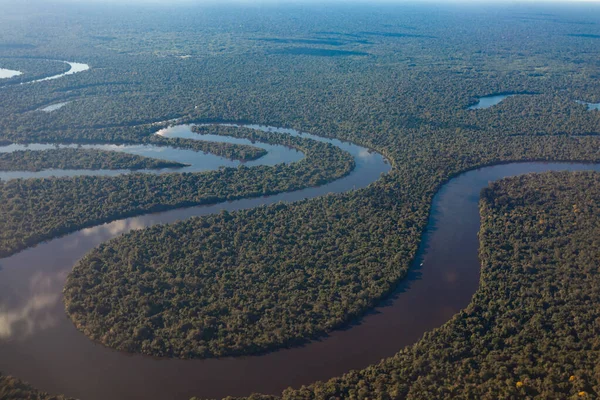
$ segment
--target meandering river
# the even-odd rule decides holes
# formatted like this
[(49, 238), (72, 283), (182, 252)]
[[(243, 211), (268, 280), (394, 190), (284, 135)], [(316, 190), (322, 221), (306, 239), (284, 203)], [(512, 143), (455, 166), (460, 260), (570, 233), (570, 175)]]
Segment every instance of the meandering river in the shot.
[[(89, 70), (91, 68), (88, 64), (72, 62), (57, 60), (50, 60), (52, 61), (61, 62), (69, 65), (69, 70), (63, 73), (50, 76), (43, 78), (22, 82), (21, 81), (20, 85), (29, 84), (52, 80), (58, 79), (66, 76), (85, 71)], [(22, 72), (5, 69), (0, 68), (0, 78), (10, 78), (15, 76), (22, 75)]]
[[(477, 235), (479, 227), (478, 202), (480, 190), (491, 181), (524, 173), (554, 170), (600, 170), (600, 165), (560, 163), (517, 163), (493, 166), (467, 172), (446, 183), (435, 196), (431, 216), (418, 256), (408, 277), (400, 285), (394, 297), (350, 328), (334, 332), (325, 338), (302, 347), (282, 350), (261, 356), (204, 360), (159, 359), (117, 352), (92, 342), (76, 329), (64, 313), (61, 292), (67, 275), (77, 260), (100, 243), (130, 230), (226, 210), (235, 210), (282, 201), (291, 201), (364, 187), (390, 169), (382, 156), (359, 146), (338, 141), (303, 135), (338, 145), (355, 156), (357, 167), (350, 175), (324, 186), (271, 196), (177, 210), (121, 220), (76, 232), (40, 245), (0, 261), (0, 354), (0, 370), (27, 380), (40, 389), (87, 399), (166, 399), (186, 399), (192, 396), (213, 397), (248, 394), (252, 392), (279, 393), (288, 386), (297, 386), (339, 375), (351, 369), (361, 368), (394, 354), (401, 348), (415, 342), (423, 333), (441, 325), (467, 305), (479, 282), (478, 242)], [(173, 134), (184, 128), (178, 127), (162, 133)], [(260, 127), (264, 130), (289, 131), (279, 129)]]
[[(171, 168), (147, 170), (143, 169), (134, 171), (139, 173), (198, 172), (213, 170), (223, 167), (236, 167), (242, 164), (249, 167), (261, 165), (272, 166), (281, 163), (290, 163), (299, 161), (304, 155), (295, 149), (284, 146), (250, 141), (251, 140), (217, 135), (200, 135), (192, 132), (189, 125), (180, 125), (160, 130), (157, 134), (167, 137), (189, 138), (214, 142), (230, 143), (250, 145), (266, 150), (267, 154), (256, 160), (243, 162), (236, 160), (232, 160), (212, 154), (167, 146), (147, 145), (139, 145), (89, 144), (81, 145), (57, 144), (13, 144), (5, 146), (0, 146), (0, 153), (14, 152), (20, 150), (28, 150), (39, 151), (60, 148), (78, 148), (120, 152), (177, 162), (188, 165), (181, 168)], [(74, 170), (47, 169), (34, 172), (22, 171), (0, 171), (0, 180), (6, 180), (18, 178), (33, 178), (93, 175), (113, 176), (132, 172), (128, 170), (88, 170), (84, 169)]]
[[(158, 223), (167, 223), (226, 210), (237, 210), (284, 201), (288, 202), (361, 188), (373, 182), (391, 168), (383, 156), (366, 148), (349, 143), (300, 133), (293, 130), (250, 125), (246, 127), (263, 130), (282, 132), (333, 144), (350, 153), (355, 159), (356, 167), (348, 176), (325, 185), (277, 195), (176, 210), (120, 220), (83, 230), (46, 242), (0, 261), (0, 370), (24, 379), (40, 389), (86, 399), (177, 398), (185, 399), (195, 394), (211, 397), (257, 390), (276, 391), (288, 385), (285, 379), (269, 379), (270, 371), (256, 375), (265, 360), (276, 371), (285, 362), (285, 352), (275, 352), (273, 356), (206, 360), (167, 360), (120, 353), (93, 343), (77, 330), (65, 314), (62, 299), (62, 290), (66, 277), (78, 259), (100, 243), (131, 230), (143, 228)], [(279, 146), (272, 146), (268, 155), (255, 162), (264, 162), (269, 155), (280, 162), (292, 162), (302, 157), (301, 153)], [(177, 126), (158, 131), (163, 136), (201, 138), (186, 126)], [(227, 138), (218, 136), (209, 138), (245, 143), (244, 139)], [(210, 156), (192, 151), (201, 160)], [(84, 171), (73, 171), (69, 174), (79, 174)], [(172, 159), (162, 153), (160, 158)], [(114, 171), (97, 171), (101, 174)], [(198, 160), (194, 165), (203, 165)], [(175, 157), (174, 161), (185, 161)]]
[(90, 68), (88, 64), (72, 62), (64, 61), (59, 61), (67, 64), (71, 67), (69, 70), (63, 73), (31, 81), (22, 83), (34, 83), (52, 80), (58, 79), (66, 76), (85, 71), (89, 70)]
[[(407, 278), (401, 283), (393, 297), (348, 329), (335, 331), (325, 338), (302, 347), (282, 350), (261, 356), (200, 360), (157, 359), (145, 356), (124, 354), (94, 343), (77, 330), (64, 312), (62, 290), (67, 276), (78, 259), (100, 243), (132, 230), (227, 210), (239, 210), (282, 201), (288, 202), (361, 188), (375, 181), (391, 168), (382, 155), (354, 144), (299, 133), (294, 130), (248, 125), (250, 128), (288, 133), (331, 143), (352, 154), (356, 162), (356, 168), (346, 177), (322, 186), (277, 195), (181, 209), (124, 219), (86, 229), (46, 242), (0, 261), (0, 370), (23, 379), (40, 389), (88, 400), (101, 399), (187, 399), (192, 396), (212, 398), (257, 392), (278, 394), (285, 388), (327, 379), (376, 362), (415, 342), (426, 332), (440, 326), (468, 304), (479, 283), (478, 241), (479, 219), (478, 209), (479, 191), (491, 181), (524, 173), (557, 170), (600, 170), (600, 164), (554, 163), (514, 163), (482, 168), (464, 173), (446, 183), (434, 197), (430, 219), (417, 256)], [(101, 149), (121, 151), (187, 163), (195, 171), (227, 166), (228, 160), (198, 152), (152, 146), (107, 146)], [(280, 146), (268, 147), (268, 155), (253, 162), (257, 164), (298, 161), (303, 154)], [(158, 131), (165, 136), (200, 138), (186, 126), (177, 126)], [(42, 176), (83, 174), (87, 171), (42, 171)], [(90, 173), (106, 175), (128, 171), (93, 171)], [(40, 176), (20, 172), (12, 178)], [(217, 136), (209, 140), (243, 141)], [(13, 144), (0, 150), (13, 151), (20, 148)], [(42, 151), (46, 145), (29, 145)], [(59, 78), (67, 73), (42, 80)]]

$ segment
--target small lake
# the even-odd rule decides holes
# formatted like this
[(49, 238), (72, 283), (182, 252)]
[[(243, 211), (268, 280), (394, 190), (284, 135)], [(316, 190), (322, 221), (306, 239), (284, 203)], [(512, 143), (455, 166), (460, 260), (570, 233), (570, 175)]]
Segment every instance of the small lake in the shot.
[(477, 103), (468, 107), (469, 110), (486, 109), (498, 104), (505, 99), (512, 96), (517, 94), (497, 94), (493, 95), (486, 96), (479, 98)]
[(22, 72), (18, 71), (0, 68), (0, 79), (13, 78), (11, 77), (22, 75)]
[[(529, 95), (532, 93), (513, 93), (511, 94), (498, 94), (486, 96), (479, 98), (477, 103), (468, 107), (468, 110), (486, 109), (498, 104), (508, 97), (519, 95)], [(588, 110), (600, 110), (600, 103), (590, 103), (582, 101), (574, 100), (578, 103), (588, 106)]]
[(577, 103), (582, 104), (587, 106), (588, 110), (600, 110), (600, 103), (590, 103), (582, 101), (576, 100)]

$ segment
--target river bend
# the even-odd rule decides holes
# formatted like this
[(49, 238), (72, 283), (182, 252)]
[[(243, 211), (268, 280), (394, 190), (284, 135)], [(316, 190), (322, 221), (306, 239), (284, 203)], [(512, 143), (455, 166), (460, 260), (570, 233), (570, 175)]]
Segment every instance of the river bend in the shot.
[[(138, 173), (153, 173), (157, 174), (173, 172), (186, 173), (210, 171), (225, 167), (237, 167), (243, 164), (248, 167), (263, 165), (268, 166), (273, 166), (280, 163), (291, 163), (299, 161), (304, 157), (303, 153), (295, 149), (286, 146), (252, 141), (248, 139), (209, 134), (200, 135), (191, 131), (191, 125), (179, 125), (160, 130), (156, 134), (166, 137), (248, 145), (261, 148), (267, 151), (265, 155), (255, 160), (243, 162), (204, 152), (168, 146), (133, 144), (124, 145), (108, 144), (42, 144), (38, 143), (26, 144), (13, 144), (5, 146), (0, 146), (0, 153), (8, 153), (20, 150), (40, 151), (59, 148), (78, 148), (120, 152), (186, 164), (187, 166), (179, 168), (147, 169), (134, 170)], [(133, 172), (126, 169), (107, 170), (73, 169), (47, 169), (40, 171), (0, 171), (0, 180), (56, 177), (63, 177), (89, 175), (102, 176), (114, 176)]]
[[(0, 369), (30, 382), (40, 389), (86, 399), (165, 399), (186, 399), (194, 395), (210, 398), (259, 392), (277, 394), (290, 385), (295, 387), (342, 374), (351, 369), (363, 368), (395, 353), (401, 348), (415, 342), (425, 333), (443, 324), (468, 304), (479, 283), (478, 241), (479, 219), (478, 203), (480, 190), (492, 181), (525, 173), (564, 170), (600, 170), (600, 164), (562, 163), (513, 163), (482, 168), (464, 173), (446, 183), (434, 197), (430, 219), (417, 256), (407, 278), (400, 285), (394, 296), (350, 328), (333, 332), (327, 337), (300, 347), (282, 350), (261, 356), (200, 360), (157, 359), (144, 356), (124, 354), (93, 343), (75, 328), (64, 312), (60, 294), (67, 275), (77, 260), (99, 243), (128, 231), (160, 223), (168, 223), (198, 215), (253, 207), (280, 201), (292, 201), (365, 186), (386, 170), (383, 157), (354, 145), (331, 140), (353, 153), (358, 167), (348, 176), (325, 186), (272, 196), (176, 210), (121, 220), (87, 229), (56, 239), (0, 261), (0, 302), (3, 310), (0, 316)], [(6, 328), (6, 320), (19, 328), (19, 335), (10, 334)]]
[[(77, 330), (64, 312), (62, 290), (67, 276), (78, 259), (100, 243), (132, 230), (218, 212), (245, 209), (282, 201), (289, 202), (366, 187), (391, 169), (384, 157), (365, 148), (349, 143), (299, 133), (293, 130), (252, 125), (245, 125), (250, 128), (288, 133), (335, 144), (355, 157), (356, 167), (348, 176), (322, 186), (270, 196), (181, 209), (124, 219), (86, 229), (46, 242), (0, 261), (0, 370), (25, 380), (42, 390), (90, 400), (99, 399), (187, 399), (193, 396), (215, 398), (229, 395), (241, 396), (256, 392), (277, 394), (290, 385), (294, 387), (340, 375), (349, 370), (363, 368), (395, 353), (401, 348), (415, 342), (425, 333), (443, 324), (468, 304), (479, 283), (478, 239), (479, 221), (479, 192), (492, 181), (525, 173), (564, 170), (600, 170), (600, 164), (560, 163), (513, 163), (482, 168), (464, 173), (446, 183), (434, 197), (430, 218), (417, 255), (406, 279), (401, 282), (393, 297), (350, 328), (333, 332), (327, 337), (300, 347), (282, 350), (259, 356), (202, 360), (157, 359), (145, 356), (124, 354), (94, 343)], [(176, 126), (159, 131), (164, 137), (195, 137), (188, 126)], [(157, 149), (121, 146), (112, 150), (169, 159), (169, 155), (148, 153)], [(267, 150), (280, 162), (293, 162), (293, 154), (284, 155), (279, 148)], [(66, 73), (27, 83), (54, 79), (90, 68), (70, 63), (72, 68)], [(45, 174), (67, 176), (86, 173), (82, 171), (41, 171)], [(478, 103), (473, 109), (488, 107), (501, 101), (505, 96), (497, 96), (485, 104)], [(191, 168), (214, 169), (222, 160), (213, 165), (194, 163)], [(91, 171), (101, 175), (128, 172), (124, 171)], [(185, 162), (180, 153), (170, 158), (174, 161)], [(256, 162), (265, 163), (264, 157)]]
[[(49, 60), (64, 63), (69, 65), (69, 70), (63, 73), (58, 74), (42, 78), (21, 82), (20, 85), (30, 84), (52, 80), (58, 79), (66, 76), (71, 75), (89, 70), (91, 68), (88, 64), (58, 60)], [(16, 71), (5, 69), (0, 68), (0, 78), (11, 78), (15, 76), (22, 75), (22, 71)], [(0, 87), (1, 88), (5, 88), (9, 86), (7, 86)]]
[[(255, 207), (282, 201), (289, 202), (362, 188), (377, 180), (381, 174), (389, 171), (391, 167), (382, 155), (360, 146), (334, 139), (328, 139), (292, 130), (254, 125), (244, 125), (249, 128), (270, 132), (280, 132), (333, 144), (348, 152), (354, 157), (356, 166), (350, 174), (326, 185), (270, 196), (181, 209), (124, 219), (82, 230), (41, 244), (0, 261), (0, 370), (25, 380), (42, 390), (85, 399), (122, 399), (143, 398), (154, 399), (177, 398), (186, 399), (194, 395), (216, 397), (257, 390), (275, 392), (289, 384), (285, 376), (275, 380), (266, 367), (275, 371), (285, 364), (289, 373), (288, 355), (297, 354), (283, 351), (259, 357), (230, 358), (206, 360), (168, 360), (121, 353), (92, 342), (76, 329), (65, 313), (62, 298), (62, 291), (67, 275), (78, 260), (100, 243), (134, 229), (139, 229), (159, 223), (170, 223), (196, 216)], [(302, 153), (287, 149), (288, 153), (280, 152), (282, 146), (274, 146), (259, 162), (270, 155), (279, 162), (292, 162), (302, 157)], [(200, 138), (186, 124), (161, 130), (157, 133), (167, 137)], [(217, 135), (216, 139), (246, 143), (244, 139), (226, 138)], [(80, 170), (70, 174), (81, 174)]]

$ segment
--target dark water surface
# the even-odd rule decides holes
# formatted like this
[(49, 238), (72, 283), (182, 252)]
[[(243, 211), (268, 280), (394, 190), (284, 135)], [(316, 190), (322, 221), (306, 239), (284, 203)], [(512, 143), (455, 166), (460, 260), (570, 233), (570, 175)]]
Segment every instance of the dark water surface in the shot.
[(290, 201), (364, 186), (386, 170), (381, 156), (371, 153), (364, 158), (354, 153), (358, 167), (352, 174), (329, 185), (271, 197), (237, 201), (206, 207), (196, 207), (126, 219), (84, 230), (43, 244), (1, 261), (0, 282), (0, 370), (23, 378), (41, 389), (87, 399), (186, 399), (192, 396), (213, 397), (248, 394), (252, 392), (278, 393), (286, 388), (329, 378), (374, 363), (419, 339), (423, 333), (441, 325), (467, 305), (478, 286), (479, 272), (477, 233), (479, 229), (478, 203), (480, 190), (493, 180), (526, 173), (556, 170), (600, 170), (600, 164), (554, 163), (517, 163), (494, 166), (466, 172), (443, 186), (434, 198), (430, 220), (417, 258), (408, 277), (400, 286), (394, 297), (350, 328), (334, 332), (329, 337), (298, 348), (282, 350), (262, 356), (205, 360), (168, 360), (122, 354), (93, 343), (75, 329), (64, 313), (60, 290), (75, 261), (99, 243), (129, 230), (215, 212), (247, 208), (279, 201)]
[[(257, 391), (275, 392), (288, 385), (313, 379), (299, 374), (300, 381), (292, 377), (296, 374), (292, 359), (298, 359), (300, 370), (308, 367), (304, 362), (322, 364), (307, 347), (289, 351), (281, 351), (264, 357), (232, 358), (216, 360), (162, 360), (138, 355), (134, 356), (114, 351), (92, 342), (77, 330), (65, 314), (62, 299), (62, 290), (67, 276), (78, 259), (100, 243), (133, 229), (138, 229), (159, 223), (167, 223), (226, 210), (236, 210), (283, 201), (288, 202), (361, 188), (377, 180), (381, 174), (389, 171), (390, 166), (380, 154), (354, 144), (299, 133), (292, 130), (251, 125), (254, 129), (283, 132), (334, 144), (351, 153), (355, 157), (356, 167), (348, 176), (323, 186), (278, 195), (189, 208), (125, 219), (83, 230), (39, 245), (7, 258), (0, 260), (0, 370), (19, 377), (46, 391), (65, 394), (84, 399), (186, 399), (194, 395), (213, 397)], [(184, 126), (176, 126), (159, 132), (166, 136), (199, 137)]]

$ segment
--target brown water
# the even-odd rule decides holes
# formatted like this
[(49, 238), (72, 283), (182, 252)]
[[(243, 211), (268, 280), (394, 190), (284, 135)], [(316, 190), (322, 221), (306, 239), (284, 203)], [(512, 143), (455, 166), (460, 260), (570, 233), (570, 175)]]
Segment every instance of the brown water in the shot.
[[(323, 186), (278, 195), (177, 210), (121, 220), (80, 231), (42, 244), (0, 261), (0, 370), (26, 380), (41, 389), (56, 393), (63, 393), (84, 399), (187, 398), (195, 394), (210, 396), (226, 395), (231, 391), (243, 394), (257, 383), (259, 389), (269, 389), (265, 385), (272, 380), (267, 376), (255, 375), (262, 367), (263, 362), (279, 364), (284, 363), (283, 352), (275, 353), (272, 359), (265, 357), (200, 361), (162, 360), (116, 352), (91, 342), (75, 328), (64, 312), (62, 300), (62, 290), (66, 277), (78, 259), (100, 243), (133, 229), (138, 229), (158, 223), (168, 223), (199, 215), (246, 208), (283, 201), (288, 202), (361, 188), (377, 180), (381, 174), (389, 171), (390, 166), (381, 155), (354, 144), (299, 133), (293, 130), (256, 126), (250, 126), (255, 129), (283, 132), (334, 144), (353, 155), (357, 166), (348, 176)], [(270, 155), (281, 162), (292, 162), (303, 156), (295, 152), (278, 152), (276, 146), (270, 149)], [(175, 127), (161, 134), (183, 136), (190, 129)], [(236, 382), (246, 376), (247, 382)]]
[(261, 356), (210, 360), (168, 360), (122, 354), (93, 343), (75, 329), (64, 313), (60, 293), (66, 276), (77, 259), (98, 244), (128, 230), (214, 212), (252, 207), (281, 200), (288, 201), (361, 187), (374, 180), (384, 165), (372, 159), (366, 164), (357, 157), (357, 170), (347, 177), (326, 186), (265, 198), (244, 200), (207, 207), (198, 207), (128, 219), (77, 232), (41, 245), (1, 261), (0, 286), (1, 321), (13, 320), (13, 324), (0, 323), (0, 370), (21, 377), (41, 389), (87, 399), (186, 399), (192, 396), (213, 397), (248, 394), (252, 392), (278, 393), (286, 388), (329, 378), (374, 363), (419, 339), (423, 333), (441, 325), (467, 304), (478, 286), (479, 272), (477, 233), (479, 229), (478, 203), (480, 190), (491, 181), (524, 173), (554, 170), (600, 170), (600, 165), (557, 163), (518, 163), (487, 167), (462, 174), (443, 186), (434, 198), (430, 220), (417, 258), (408, 278), (401, 283), (394, 297), (353, 326), (333, 333), (328, 337), (299, 348), (288, 349)]

